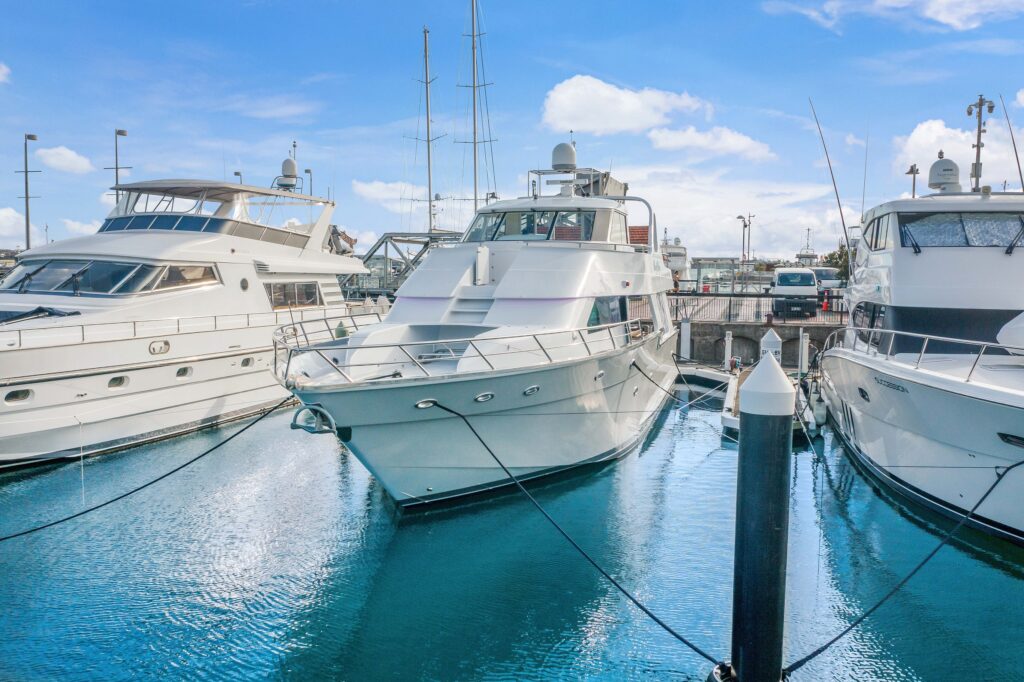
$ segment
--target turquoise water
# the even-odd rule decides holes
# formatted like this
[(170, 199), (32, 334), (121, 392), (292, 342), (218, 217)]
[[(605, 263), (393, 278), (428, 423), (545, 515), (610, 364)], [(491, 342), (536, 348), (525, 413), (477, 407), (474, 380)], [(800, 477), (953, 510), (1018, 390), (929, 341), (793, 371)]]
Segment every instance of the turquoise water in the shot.
[[(345, 454), (334, 438), (290, 431), (286, 414), (272, 416), (190, 468), (108, 508), (41, 533), (0, 544), (0, 679), (440, 679), (705, 679), (710, 666), (644, 618), (571, 550), (525, 499), (513, 492), (438, 511), (400, 514), (355, 459)], [(677, 630), (717, 656), (728, 657), (736, 450), (719, 436), (717, 404), (666, 411), (645, 446), (617, 463), (530, 486), (539, 500), (605, 567)], [(795, 680), (898, 680), (1021, 679), (1024, 660), (1024, 551), (964, 530), (965, 541), (946, 547), (904, 590), (851, 635), (794, 675)], [(871, 487), (827, 433), (817, 452), (798, 452), (793, 467), (786, 662), (798, 658), (835, 633), (880, 596), (933, 546), (946, 522), (903, 505)], [(191, 457), (238, 427), (233, 426), (110, 456), (0, 477), (0, 535), (38, 524), (114, 496)]]

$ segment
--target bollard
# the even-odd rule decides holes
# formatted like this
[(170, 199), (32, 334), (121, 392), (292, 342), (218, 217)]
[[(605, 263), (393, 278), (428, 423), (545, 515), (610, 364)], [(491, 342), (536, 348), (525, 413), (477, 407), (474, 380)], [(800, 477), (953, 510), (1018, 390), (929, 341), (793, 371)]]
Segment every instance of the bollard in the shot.
[(798, 370), (800, 378), (804, 377), (808, 374), (809, 354), (809, 349), (810, 335), (801, 327), (799, 331), (799, 349)]
[(731, 331), (725, 331), (724, 347), (723, 368), (727, 370), (731, 369), (732, 347), (733, 336)]
[(677, 356), (683, 360), (691, 360), (691, 324), (689, 318), (684, 318), (679, 320), (679, 333), (677, 343)]
[(767, 353), (739, 390), (740, 430), (738, 461), (732, 640), (732, 669), (738, 682), (777, 682), (781, 677), (789, 512), (789, 486), (795, 389), (772, 354)]
[(760, 356), (763, 360), (766, 354), (770, 354), (774, 356), (777, 363), (781, 365), (782, 359), (782, 341), (778, 334), (773, 329), (769, 329), (764, 335), (760, 342)]

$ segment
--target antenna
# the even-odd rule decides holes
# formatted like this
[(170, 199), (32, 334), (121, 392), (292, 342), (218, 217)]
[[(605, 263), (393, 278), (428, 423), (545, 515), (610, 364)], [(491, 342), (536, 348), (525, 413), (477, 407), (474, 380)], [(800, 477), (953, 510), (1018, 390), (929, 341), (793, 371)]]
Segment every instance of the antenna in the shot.
[(976, 116), (977, 120), (977, 142), (971, 146), (976, 149), (976, 161), (972, 165), (970, 177), (974, 180), (973, 192), (980, 192), (980, 181), (982, 173), (981, 150), (984, 146), (982, 139), (982, 134), (988, 131), (984, 128), (983, 114), (986, 109), (989, 114), (993, 113), (994, 109), (994, 102), (985, 99), (983, 95), (979, 95), (978, 100), (967, 107), (967, 116)]
[(864, 211), (866, 191), (868, 156), (868, 149), (870, 137), (870, 130), (868, 129), (866, 133), (865, 142), (864, 163), (861, 210), (861, 222), (863, 225), (864, 217)]
[(833, 169), (822, 129), (812, 101), (809, 97), (809, 102), (819, 135), (827, 162), (834, 191), (847, 250), (848, 270), (852, 281), (854, 278), (854, 271), (852, 265), (852, 252), (848, 232), (843, 213), (843, 210), (835, 178)]
[(1009, 117), (1008, 110), (1005, 105), (1002, 94), (999, 95), (1006, 119), (1013, 147), (1018, 170), (1019, 178), (1021, 182), (1022, 192), (1024, 192), (1024, 172), (1022, 172), (1020, 159), (1017, 148), (1013, 127)]

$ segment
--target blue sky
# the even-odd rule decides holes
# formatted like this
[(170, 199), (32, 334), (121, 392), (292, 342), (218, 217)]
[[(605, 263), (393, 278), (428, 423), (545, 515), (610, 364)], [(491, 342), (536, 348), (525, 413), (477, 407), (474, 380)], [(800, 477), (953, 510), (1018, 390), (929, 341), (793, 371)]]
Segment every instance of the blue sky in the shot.
[[(980, 92), (995, 100), (1003, 93), (1015, 124), (1024, 123), (1024, 3), (1019, 0), (809, 0), (722, 3), (617, 1), (516, 3), (480, 0), (493, 158), (482, 164), (481, 186), (507, 198), (525, 193), (525, 171), (548, 165), (550, 148), (575, 129), (580, 164), (607, 169), (655, 204), (660, 224), (690, 247), (691, 255), (735, 255), (740, 240), (739, 213), (754, 213), (753, 246), (758, 255), (793, 255), (810, 227), (818, 251), (834, 247), (839, 235), (838, 216), (806, 98), (813, 97), (824, 125), (848, 219), (859, 217), (865, 146), (868, 152), (867, 206), (910, 191), (905, 169), (915, 161), (925, 172), (940, 147), (967, 172), (972, 124), (964, 109)], [(435, 191), (447, 198), (440, 204), (442, 226), (463, 226), (471, 215), (471, 179), (469, 151), (469, 91), (456, 85), (469, 82), (469, 2), (441, 0), (434, 2), (178, 2), (174, 3), (48, 2), (6, 4), (0, 31), (0, 170), (0, 247), (22, 243), (21, 165), (23, 133), (39, 135), (31, 150), (33, 192), (32, 224), (55, 240), (87, 232), (109, 211), (103, 195), (112, 182), (113, 128), (127, 128), (120, 155), (134, 180), (170, 177), (230, 178), (239, 169), (248, 184), (268, 184), (295, 139), (301, 168), (312, 167), (316, 194), (330, 186), (338, 202), (336, 221), (366, 244), (384, 231), (426, 229), (425, 206), (425, 175), (422, 122), (422, 26), (431, 28), (432, 99), (435, 142)], [(985, 182), (1019, 188), (1001, 107), (988, 125)]]

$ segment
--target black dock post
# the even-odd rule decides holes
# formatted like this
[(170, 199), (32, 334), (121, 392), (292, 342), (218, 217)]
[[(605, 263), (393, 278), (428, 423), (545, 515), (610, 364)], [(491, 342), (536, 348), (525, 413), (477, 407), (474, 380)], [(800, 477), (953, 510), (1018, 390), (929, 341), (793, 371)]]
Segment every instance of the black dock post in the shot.
[(781, 679), (789, 512), (789, 486), (792, 445), (792, 422), (795, 405), (795, 389), (771, 353), (764, 356), (739, 389), (740, 417), (736, 518), (731, 670), (717, 669), (711, 674), (719, 679), (733, 679), (739, 682), (777, 682)]

